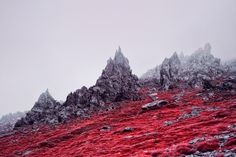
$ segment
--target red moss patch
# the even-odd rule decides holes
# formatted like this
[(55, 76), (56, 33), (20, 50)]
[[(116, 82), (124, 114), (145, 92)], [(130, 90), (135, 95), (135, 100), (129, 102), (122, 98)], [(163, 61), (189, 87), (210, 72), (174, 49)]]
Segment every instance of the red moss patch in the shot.
[(225, 145), (226, 146), (235, 146), (236, 148), (236, 138), (232, 138), (228, 139), (228, 140)]
[(219, 147), (219, 141), (217, 140), (211, 140), (213, 141), (202, 142), (198, 144), (197, 149), (198, 151), (202, 152), (213, 151), (218, 149)]
[(195, 153), (195, 151), (192, 146), (188, 145), (179, 145), (176, 149), (178, 153), (185, 155), (189, 155)]

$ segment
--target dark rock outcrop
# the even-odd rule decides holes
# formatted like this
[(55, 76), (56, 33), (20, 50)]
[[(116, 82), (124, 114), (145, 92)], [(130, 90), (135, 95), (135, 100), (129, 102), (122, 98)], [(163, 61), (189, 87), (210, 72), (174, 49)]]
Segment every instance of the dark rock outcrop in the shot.
[(129, 63), (128, 59), (122, 54), (120, 47), (119, 47), (115, 55), (114, 59), (109, 59), (106, 66), (101, 75), (98, 79), (95, 85), (89, 88), (83, 87), (73, 93), (69, 94), (63, 106), (62, 110), (59, 111), (61, 119), (68, 119), (68, 117), (76, 117), (78, 116), (82, 118), (86, 118), (93, 113), (101, 110), (113, 108), (113, 106), (105, 106), (104, 103), (118, 102), (124, 100), (137, 100), (141, 97), (137, 94), (138, 82), (138, 78), (134, 75), (132, 73)]
[(104, 101), (106, 102), (110, 102), (126, 100), (136, 100), (138, 97), (136, 93), (138, 86), (137, 82), (138, 80), (137, 76), (133, 75), (129, 65), (129, 63), (128, 59), (124, 57), (122, 53), (120, 47), (116, 52), (115, 56), (113, 60), (111, 58), (109, 59), (106, 67), (103, 71), (102, 74), (97, 81), (95, 87), (92, 87), (99, 89), (99, 94)]
[[(38, 101), (37, 101), (32, 109), (27, 113), (25, 118), (23, 118), (16, 123), (15, 128), (20, 127), (26, 125), (30, 125), (40, 123), (57, 123), (64, 122), (72, 118), (78, 117), (83, 118), (87, 118), (93, 113), (98, 112), (102, 110), (107, 110), (115, 108), (117, 106), (112, 105), (115, 102), (126, 100), (138, 100), (141, 98), (137, 92), (138, 84), (138, 78), (132, 74), (128, 59), (122, 54), (120, 47), (116, 52), (114, 59), (109, 59), (106, 66), (101, 75), (97, 81), (95, 85), (89, 88), (83, 87), (68, 95), (65, 102), (61, 104), (51, 97), (48, 91), (47, 91), (40, 96)], [(108, 102), (110, 105), (104, 105)]]
[(51, 95), (47, 89), (46, 91), (39, 96), (38, 100), (30, 111), (26, 113), (26, 116), (17, 121), (15, 125), (15, 128), (29, 125), (36, 124), (41, 122), (52, 123), (56, 123), (58, 122), (57, 113), (57, 109), (62, 105), (54, 99)]

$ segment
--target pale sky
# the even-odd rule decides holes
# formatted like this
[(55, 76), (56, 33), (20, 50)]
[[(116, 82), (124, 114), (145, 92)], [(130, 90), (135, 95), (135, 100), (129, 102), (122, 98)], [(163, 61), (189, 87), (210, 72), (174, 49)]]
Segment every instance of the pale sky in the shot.
[(94, 85), (106, 64), (108, 58), (113, 57), (116, 49), (120, 45), (124, 54), (129, 60), (134, 73), (139, 76), (149, 69), (154, 67), (162, 62), (165, 57), (170, 57), (174, 51), (190, 54), (203, 45), (208, 41), (212, 46), (212, 54), (224, 60), (236, 57), (236, 0), (0, 0), (0, 109), (0, 115), (11, 112), (29, 110), (42, 92), (48, 88), (52, 95), (59, 100), (65, 100), (70, 91), (74, 91), (84, 85), (89, 86)]

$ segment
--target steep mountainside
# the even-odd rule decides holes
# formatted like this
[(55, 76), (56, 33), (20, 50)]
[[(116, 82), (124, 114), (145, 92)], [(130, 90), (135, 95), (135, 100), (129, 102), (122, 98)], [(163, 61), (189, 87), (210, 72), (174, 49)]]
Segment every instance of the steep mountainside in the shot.
[[(161, 157), (173, 156), (200, 157), (206, 156), (219, 157), (231, 157), (236, 156), (236, 97), (235, 90), (225, 90), (221, 91), (215, 90), (183, 90), (178, 90), (160, 91), (151, 93), (152, 97), (146, 96), (145, 100), (137, 101), (124, 101), (120, 107), (115, 110), (102, 112), (86, 120), (77, 119), (66, 124), (62, 124), (55, 127), (42, 125), (36, 128), (27, 127), (21, 130), (13, 131), (8, 135), (0, 138), (0, 156), (6, 157), (13, 156), (28, 156), (33, 157), (48, 156), (52, 157), (65, 156), (70, 157), (81, 156), (79, 157), (94, 156), (108, 157), (112, 156), (119, 157), (129, 156), (140, 157), (144, 156)], [(167, 104), (155, 107), (154, 105), (161, 102), (161, 100), (167, 101)], [(150, 92), (143, 90), (143, 96)], [(150, 108), (143, 110), (144, 106)]]
[(150, 71), (140, 79), (135, 76), (130, 68), (128, 59), (123, 55), (119, 47), (113, 59), (109, 59), (105, 68), (93, 87), (83, 87), (68, 95), (65, 102), (60, 103), (51, 96), (48, 90), (41, 94), (31, 110), (25, 114), (27, 115), (16, 122), (14, 130), (9, 130), (3, 134), (0, 134), (0, 156), (7, 157), (23, 156), (38, 157), (44, 156), (47, 157), (83, 157), (92, 156), (111, 157), (109, 156), (120, 157), (128, 156), (137, 157), (147, 156), (156, 157), (236, 157), (236, 74), (234, 70), (236, 63), (232, 61), (222, 65), (219, 59), (214, 57), (211, 53), (211, 46), (207, 43), (205, 47), (198, 50), (190, 56), (178, 55), (175, 52), (171, 57), (164, 60), (161, 65)]

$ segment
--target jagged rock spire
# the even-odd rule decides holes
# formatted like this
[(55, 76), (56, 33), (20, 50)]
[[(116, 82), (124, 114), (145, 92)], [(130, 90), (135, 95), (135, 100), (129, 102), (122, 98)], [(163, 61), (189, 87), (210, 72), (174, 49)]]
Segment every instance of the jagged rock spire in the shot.
[(42, 93), (39, 97), (37, 102), (40, 103), (44, 103), (48, 101), (49, 100), (54, 100), (52, 101), (56, 100), (50, 95), (52, 94), (50, 94), (48, 89), (46, 89), (46, 91)]
[(114, 63), (117, 64), (123, 65), (128, 68), (129, 68), (129, 63), (128, 59), (124, 56), (121, 50), (120, 45), (116, 51), (114, 59)]
[(173, 81), (175, 84), (176, 80), (177, 76), (178, 78), (179, 71), (181, 64), (181, 63), (178, 56), (176, 52), (174, 52), (174, 53), (170, 58), (166, 58), (163, 62), (161, 66), (160, 73), (160, 82), (163, 88), (165, 89), (172, 88), (173, 86)]
[(48, 90), (47, 90), (39, 96), (39, 98), (32, 109), (28, 112), (25, 118), (23, 118), (16, 123), (15, 128), (27, 125), (30, 125), (40, 123), (59, 123), (70, 119), (71, 118), (79, 117), (83, 118), (88, 117), (93, 113), (101, 110), (109, 108), (111, 106), (104, 106), (104, 103), (116, 102), (124, 100), (139, 100), (140, 96), (138, 92), (137, 94), (138, 80), (137, 76), (133, 75), (129, 65), (129, 61), (123, 54), (120, 47), (116, 51), (114, 59), (109, 59), (106, 66), (101, 75), (98, 79), (95, 85), (89, 88), (83, 87), (68, 95), (66, 101), (62, 104), (56, 101), (50, 94)]
[(48, 88), (46, 91), (41, 94), (40, 95), (37, 102), (36, 101), (34, 105), (32, 108), (28, 113), (27, 111), (26, 117), (25, 117), (21, 119), (15, 124), (15, 128), (24, 126), (29, 125), (40, 123), (40, 122), (45, 123), (54, 123), (58, 122), (57, 114), (56, 112), (56, 108), (60, 106), (61, 104), (54, 99), (49, 92)]
[(204, 51), (207, 53), (211, 53), (211, 45), (208, 43), (206, 43), (204, 47)]

